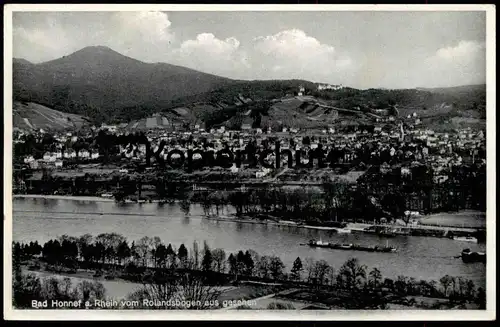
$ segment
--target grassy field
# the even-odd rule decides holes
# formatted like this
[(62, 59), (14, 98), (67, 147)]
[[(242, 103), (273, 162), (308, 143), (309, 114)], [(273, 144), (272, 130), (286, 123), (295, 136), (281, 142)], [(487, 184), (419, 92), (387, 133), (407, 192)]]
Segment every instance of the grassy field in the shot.
[(42, 105), (30, 102), (19, 102), (15, 101), (13, 105), (13, 126), (24, 129), (35, 129), (42, 128), (48, 130), (62, 130), (79, 128), (88, 123), (86, 118), (82, 116), (73, 114), (65, 113), (51, 109)]
[(472, 211), (461, 211), (463, 212), (451, 213), (443, 213), (433, 214), (428, 216), (422, 217), (419, 221), (420, 224), (430, 225), (437, 226), (460, 227), (477, 228), (486, 228), (486, 215), (484, 212)]

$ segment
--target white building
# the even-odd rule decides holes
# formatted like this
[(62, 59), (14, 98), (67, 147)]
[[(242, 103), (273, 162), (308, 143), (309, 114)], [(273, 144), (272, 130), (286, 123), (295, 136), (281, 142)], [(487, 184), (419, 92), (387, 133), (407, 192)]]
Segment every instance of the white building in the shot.
[(319, 84), (317, 88), (319, 90), (317, 91), (326, 90), (338, 90), (343, 88), (343, 86), (342, 84), (338, 85), (324, 84)]
[(78, 157), (84, 159), (88, 159), (90, 156), (90, 154), (88, 150), (83, 149), (78, 152)]
[(24, 163), (30, 164), (31, 163), (35, 161), (35, 160), (33, 156), (29, 156), (24, 158)]
[(229, 168), (232, 173), (238, 173), (239, 171), (239, 169), (236, 165), (236, 163), (232, 163), (234, 164)]

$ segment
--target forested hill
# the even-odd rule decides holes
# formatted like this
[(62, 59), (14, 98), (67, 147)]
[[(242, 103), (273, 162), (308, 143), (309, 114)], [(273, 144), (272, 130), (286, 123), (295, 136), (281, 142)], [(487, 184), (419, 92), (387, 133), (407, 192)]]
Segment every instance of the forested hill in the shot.
[(104, 122), (112, 123), (127, 122), (143, 118), (157, 112), (166, 112), (181, 107), (189, 111), (189, 117), (205, 117), (200, 112), (206, 109), (226, 111), (242, 103), (251, 107), (251, 103), (296, 95), (300, 85), (304, 86), (306, 94), (335, 107), (365, 111), (376, 109), (398, 108), (400, 113), (431, 110), (448, 112), (451, 107), (459, 116), (464, 112), (475, 118), (486, 118), (486, 85), (478, 85), (433, 89), (424, 88), (391, 90), (381, 89), (372, 89), (362, 90), (351, 88), (317, 91), (317, 83), (301, 80), (288, 80), (248, 81), (234, 80), (164, 63), (149, 64), (120, 54), (104, 46), (87, 47), (67, 56), (44, 63), (34, 64), (22, 59), (15, 59), (13, 63), (13, 76), (14, 100), (38, 103), (63, 112), (77, 114), (91, 118), (97, 123)]
[(167, 102), (176, 98), (206, 92), (233, 82), (232, 80), (182, 67), (163, 63), (145, 63), (120, 54), (107, 47), (95, 46), (84, 48), (67, 56), (54, 60), (37, 64), (33, 64), (23, 59), (16, 59), (13, 63), (13, 84), (14, 100), (28, 101), (43, 104), (60, 111), (81, 114), (99, 120), (108, 120), (120, 117), (124, 108), (131, 107), (146, 103), (158, 103)]

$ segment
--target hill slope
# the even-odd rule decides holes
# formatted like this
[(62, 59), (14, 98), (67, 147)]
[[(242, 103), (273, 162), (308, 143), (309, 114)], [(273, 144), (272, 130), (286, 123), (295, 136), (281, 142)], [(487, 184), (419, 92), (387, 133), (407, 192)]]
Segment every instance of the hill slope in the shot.
[[(479, 85), (429, 89), (424, 88), (391, 90), (373, 89), (362, 90), (351, 88), (317, 91), (317, 83), (301, 80), (284, 80), (248, 81), (234, 80), (200, 72), (186, 68), (163, 63), (149, 64), (122, 55), (106, 47), (97, 46), (85, 48), (65, 57), (36, 65), (23, 59), (15, 59), (13, 65), (13, 76), (14, 100), (39, 103), (64, 112), (84, 115), (98, 122), (127, 122), (139, 120), (158, 113), (177, 123), (204, 123), (208, 126), (223, 124), (232, 126), (259, 120), (265, 125), (278, 124), (311, 128), (327, 125), (338, 119), (330, 107), (362, 112), (369, 115), (375, 109), (386, 110), (404, 117), (418, 111), (419, 116), (442, 122), (453, 117), (465, 117), (469, 119), (484, 119), (486, 115), (486, 85)], [(313, 97), (314, 101), (298, 101), (275, 103), (284, 97), (289, 98), (298, 91), (299, 86), (305, 86), (306, 94)], [(272, 106), (267, 106), (264, 114), (259, 113), (262, 109), (262, 102), (274, 101)], [(364, 120), (367, 115), (356, 115), (355, 121)], [(250, 118), (247, 110), (254, 110)], [(258, 108), (252, 108), (256, 102)]]
[(124, 108), (132, 108), (145, 103), (158, 103), (167, 102), (179, 97), (188, 96), (209, 91), (232, 82), (232, 80), (178, 66), (162, 63), (149, 64), (122, 55), (104, 46), (87, 47), (67, 56), (54, 60), (38, 64), (32, 64), (24, 60), (15, 60), (13, 64), (13, 88), (15, 100), (32, 101), (48, 105), (62, 111), (82, 114), (102, 120), (107, 120), (119, 118)]
[(85, 125), (88, 125), (88, 118), (73, 114), (62, 113), (62, 112), (51, 109), (39, 104), (28, 102), (29, 103), (15, 101), (13, 104), (13, 127), (25, 130), (38, 129), (53, 130), (78, 129)]

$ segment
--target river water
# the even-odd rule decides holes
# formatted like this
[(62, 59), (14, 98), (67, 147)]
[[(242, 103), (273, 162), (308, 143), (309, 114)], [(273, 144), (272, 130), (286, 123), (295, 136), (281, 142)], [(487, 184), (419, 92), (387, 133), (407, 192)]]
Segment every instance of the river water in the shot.
[[(114, 232), (124, 235), (130, 242), (145, 236), (159, 236), (166, 244), (170, 243), (177, 248), (183, 243), (191, 250), (194, 240), (202, 247), (205, 240), (211, 248), (223, 248), (227, 253), (251, 249), (262, 255), (275, 255), (281, 258), (289, 271), (294, 260), (299, 256), (303, 262), (309, 257), (317, 260), (324, 259), (337, 271), (348, 258), (355, 257), (370, 269), (375, 267), (381, 270), (384, 277), (395, 278), (399, 275), (429, 280), (437, 280), (446, 274), (472, 279), (477, 286), (485, 287), (486, 277), (486, 265), (479, 263), (464, 264), (461, 259), (452, 258), (468, 247), (473, 251), (485, 251), (487, 245), (460, 242), (448, 239), (400, 236), (387, 239), (375, 235), (359, 234), (338, 235), (330, 231), (315, 230), (288, 226), (273, 226), (225, 221), (210, 220), (202, 217), (203, 211), (199, 205), (193, 205), (189, 216), (185, 216), (177, 204), (168, 204), (161, 206), (157, 203), (135, 204), (120, 204), (109, 202), (31, 198), (14, 198), (13, 203), (13, 240), (22, 242), (37, 241), (42, 243), (65, 234), (72, 236), (80, 236), (87, 233), (94, 235)], [(315, 248), (299, 245), (313, 238), (333, 242), (369, 245), (390, 245), (398, 247), (397, 253), (371, 253)]]

